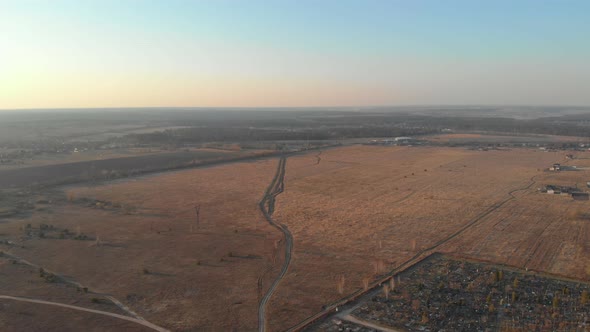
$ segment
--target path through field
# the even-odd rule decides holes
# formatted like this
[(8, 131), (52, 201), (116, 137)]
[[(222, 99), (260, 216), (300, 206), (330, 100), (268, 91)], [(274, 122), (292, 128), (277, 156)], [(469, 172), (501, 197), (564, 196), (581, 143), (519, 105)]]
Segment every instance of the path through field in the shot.
[[(145, 319), (125, 305), (112, 296), (111, 295), (98, 292), (95, 291), (94, 293), (102, 296), (110, 301), (122, 310), (126, 312), (130, 315), (139, 320), (146, 321)], [(65, 283), (70, 284), (80, 289), (88, 288), (78, 282), (71, 279), (67, 278), (62, 275), (46, 269), (42, 269), (47, 273), (50, 273)], [(40, 269), (42, 268), (38, 265), (30, 262), (22, 258), (9, 253), (3, 252), (3, 256), (4, 255), (22, 264), (32, 267), (36, 269)]]
[[(518, 191), (526, 190), (536, 183), (533, 177), (527, 185), (512, 190), (507, 193), (509, 197), (495, 204), (453, 233), (435, 243), (431, 246), (418, 251), (415, 255), (400, 264), (389, 272), (386, 276), (375, 281), (370, 285), (367, 291), (358, 291), (334, 302), (325, 305), (325, 309), (310, 317), (296, 325), (289, 328), (288, 331), (296, 331), (303, 328), (320, 317), (332, 312), (337, 311), (338, 307), (346, 305), (356, 300), (360, 297), (368, 293), (374, 292), (376, 287), (386, 283), (398, 273), (403, 270), (415, 264), (425, 257), (433, 253), (439, 247), (455, 238), (473, 226), (479, 221), (486, 217), (504, 205), (509, 201), (515, 199), (514, 193)], [(340, 318), (359, 324), (361, 324), (350, 319), (353, 316), (347, 315)]]
[(276, 198), (284, 189), (284, 181), (286, 165), (286, 157), (281, 157), (278, 166), (276, 174), (259, 204), (261, 210), (268, 222), (282, 232), (285, 237), (285, 259), (281, 271), (259, 303), (259, 331), (264, 332), (266, 329), (266, 306), (273, 293), (280, 282), (287, 273), (291, 259), (293, 244), (293, 236), (285, 225), (278, 223), (272, 219), (275, 207)]
[(125, 320), (139, 324), (149, 328), (156, 331), (163, 332), (169, 332), (169, 330), (163, 328), (144, 320), (121, 315), (104, 311), (95, 310), (77, 306), (69, 305), (61, 303), (39, 300), (17, 297), (2, 295), (0, 295), (0, 300), (10, 300), (24, 302), (35, 303), (56, 306), (75, 310), (88, 312), (103, 315)]

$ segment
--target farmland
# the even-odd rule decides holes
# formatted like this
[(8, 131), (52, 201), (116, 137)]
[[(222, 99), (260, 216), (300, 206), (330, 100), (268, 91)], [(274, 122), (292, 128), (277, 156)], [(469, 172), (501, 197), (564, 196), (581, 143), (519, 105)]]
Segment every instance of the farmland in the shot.
[[(176, 330), (255, 329), (257, 324), (258, 283), (266, 287), (272, 279), (272, 257), (279, 255), (280, 248), (276, 243), (280, 237), (258, 211), (258, 201), (272, 177), (276, 166), (275, 160), (268, 160), (177, 172), (90, 187), (82, 186), (67, 188), (62, 200), (55, 198), (51, 210), (34, 213), (31, 218), (0, 224), (3, 239), (10, 239), (19, 245), (3, 245), (3, 250), (72, 279), (98, 294), (110, 294), (149, 321)], [(201, 205), (199, 224), (195, 218), (195, 205)], [(38, 235), (40, 224), (48, 225), (43, 236)], [(9, 283), (8, 276), (2, 276), (3, 284)], [(24, 296), (26, 288), (18, 290)]]
[[(268, 331), (283, 331), (330, 306), (332, 302), (361, 291), (393, 270), (406, 267), (434, 252), (588, 280), (588, 204), (565, 196), (542, 194), (536, 189), (547, 184), (574, 186), (585, 184), (590, 162), (583, 152), (575, 152), (575, 159), (566, 159), (567, 151), (549, 152), (531, 149), (480, 151), (458, 148), (424, 147), (387, 147), (354, 145), (288, 156), (284, 163), (273, 157), (101, 182), (72, 185), (46, 193), (36, 201), (32, 216), (7, 218), (0, 226), (0, 249), (81, 283), (102, 300), (107, 293), (150, 322), (171, 330), (255, 330), (258, 326), (259, 303), (263, 297), (268, 301), (264, 315)], [(267, 222), (258, 205), (266, 190), (271, 205), (265, 206), (271, 217), (293, 237), (289, 260), (285, 265), (285, 236)], [(51, 290), (39, 291), (26, 286), (10, 295), (52, 300)], [(581, 167), (579, 171), (549, 172), (546, 168), (556, 162)], [(11, 272), (0, 275), (9, 284)], [(120, 311), (106, 300), (101, 305)], [(75, 289), (70, 289), (67, 296), (79, 296)], [(60, 283), (44, 285), (47, 290)], [(5, 256), (4, 265), (13, 268)]]
[(574, 143), (587, 143), (589, 142), (588, 138), (565, 136), (541, 135), (513, 135), (507, 134), (499, 135), (495, 135), (487, 133), (463, 133), (459, 134), (450, 134), (430, 135), (425, 137), (426, 140), (436, 143), (451, 144), (491, 144), (516, 144), (535, 145), (573, 142)]
[(38, 185), (51, 185), (85, 181), (102, 180), (129, 176), (130, 175), (165, 170), (190, 167), (206, 163), (213, 163), (235, 159), (241, 159), (267, 153), (267, 151), (228, 151), (208, 149), (199, 149), (192, 151), (167, 152), (101, 159), (78, 161), (11, 169), (0, 170), (0, 186), (5, 188)]
[(290, 159), (286, 171), (285, 192), (278, 198), (276, 219), (287, 224), (295, 239), (293, 259), (290, 270), (275, 298), (273, 316), (277, 325), (288, 326), (307, 314), (320, 311), (323, 306), (349, 293), (362, 289), (363, 282), (398, 266), (416, 255), (434, 251), (463, 254), (479, 258), (538, 270), (565, 274), (586, 279), (588, 223), (575, 217), (577, 212), (588, 210), (588, 204), (561, 197), (554, 197), (537, 193), (541, 181), (564, 177), (564, 181), (581, 183), (587, 172), (550, 173), (543, 171), (551, 162), (565, 161), (563, 153), (519, 149), (483, 152), (460, 149), (349, 147)]

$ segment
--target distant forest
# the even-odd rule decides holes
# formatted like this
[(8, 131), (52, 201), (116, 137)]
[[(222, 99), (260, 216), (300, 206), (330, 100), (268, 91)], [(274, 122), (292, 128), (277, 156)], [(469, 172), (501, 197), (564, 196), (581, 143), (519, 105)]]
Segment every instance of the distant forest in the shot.
[(394, 113), (359, 113), (349, 112), (327, 113), (322, 114), (296, 113), (281, 114), (275, 118), (264, 117), (251, 119), (241, 117), (220, 119), (203, 119), (192, 121), (184, 121), (184, 125), (193, 127), (173, 129), (150, 133), (127, 135), (117, 140), (125, 143), (146, 144), (183, 144), (216, 141), (222, 142), (253, 141), (321, 140), (355, 138), (408, 136), (426, 135), (441, 132), (444, 128), (456, 131), (483, 131), (516, 135), (527, 134), (541, 134), (590, 137), (590, 115), (575, 115), (525, 120), (501, 117), (471, 117), (414, 115)]

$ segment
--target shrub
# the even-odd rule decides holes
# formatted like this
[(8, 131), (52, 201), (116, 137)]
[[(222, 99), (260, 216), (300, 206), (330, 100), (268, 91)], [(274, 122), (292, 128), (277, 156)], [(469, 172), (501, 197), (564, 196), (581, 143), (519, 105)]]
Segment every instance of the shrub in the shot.
[(57, 277), (52, 273), (46, 273), (44, 277), (45, 281), (49, 283), (52, 283), (57, 281)]
[(362, 279), (362, 282), (363, 288), (366, 292), (367, 291), (369, 287), (370, 278), (366, 277)]

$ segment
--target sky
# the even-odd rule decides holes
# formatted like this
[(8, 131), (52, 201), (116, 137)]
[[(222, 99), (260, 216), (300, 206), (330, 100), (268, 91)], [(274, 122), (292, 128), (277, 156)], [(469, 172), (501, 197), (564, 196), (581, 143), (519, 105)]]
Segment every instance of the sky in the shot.
[(170, 0), (65, 0), (0, 0), (0, 109), (31, 108), (135, 107), (268, 107), (430, 105), (590, 105), (590, 0), (543, 0), (301, 0), (285, 1), (233, 0), (190, 1)]

